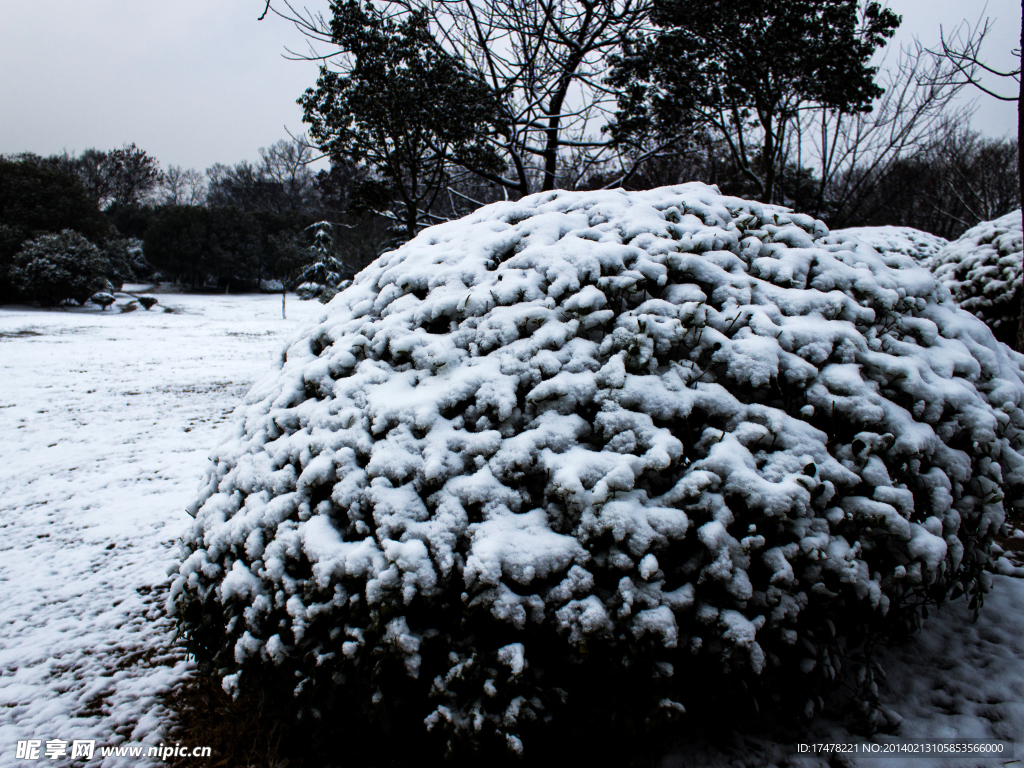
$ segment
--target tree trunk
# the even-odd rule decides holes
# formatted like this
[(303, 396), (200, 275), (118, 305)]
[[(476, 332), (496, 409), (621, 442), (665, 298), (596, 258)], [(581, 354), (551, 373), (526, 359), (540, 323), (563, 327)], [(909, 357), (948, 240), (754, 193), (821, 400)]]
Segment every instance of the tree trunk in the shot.
[(765, 130), (765, 136), (762, 151), (762, 166), (764, 170), (764, 179), (763, 192), (761, 198), (761, 202), (772, 204), (775, 191), (775, 179), (776, 173), (774, 157), (776, 149), (774, 139), (773, 128), (770, 119)]
[[(1024, 78), (1021, 78), (1020, 88), (1018, 96), (1018, 149), (1019, 171), (1020, 204), (1024, 207), (1024, 175), (1021, 175), (1020, 167), (1024, 158), (1021, 153), (1024, 152)], [(1016, 346), (1017, 352), (1024, 352), (1024, 283), (1019, 292), (1020, 302), (1020, 313)], [(1024, 47), (1024, 18), (1022, 18), (1021, 41), (1022, 47)], [(1022, 278), (1024, 278), (1024, 255), (1022, 255)]]
[(409, 204), (407, 207), (406, 226), (406, 241), (412, 240), (416, 233), (416, 226), (418, 219), (418, 207), (414, 204)]
[(555, 190), (559, 142), (560, 114), (563, 106), (565, 93), (568, 86), (568, 80), (563, 80), (562, 85), (551, 100), (549, 104), (550, 117), (546, 131), (546, 143), (543, 157), (545, 162), (544, 173), (541, 192)]

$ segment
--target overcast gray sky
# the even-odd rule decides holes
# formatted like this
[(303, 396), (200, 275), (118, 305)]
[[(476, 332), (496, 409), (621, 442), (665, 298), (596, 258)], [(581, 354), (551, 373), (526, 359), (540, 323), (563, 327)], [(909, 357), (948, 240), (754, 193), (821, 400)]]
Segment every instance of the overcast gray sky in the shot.
[[(244, 159), (256, 160), (258, 148), (304, 130), (296, 98), (316, 81), (316, 65), (282, 59), (284, 46), (305, 47), (301, 36), (285, 22), (270, 15), (261, 23), (262, 0), (0, 0), (0, 153), (34, 152), (42, 155), (90, 148), (111, 149), (133, 141), (166, 166), (174, 164), (203, 170), (215, 162), (234, 163)], [(908, 42), (915, 34), (927, 45), (937, 44), (940, 24), (948, 31), (965, 19), (975, 22), (983, 5), (962, 0), (891, 0), (888, 5), (905, 18), (898, 38)], [(996, 67), (1015, 67), (1010, 51), (1019, 45), (1021, 4), (1015, 0), (989, 0), (986, 15), (998, 20), (985, 46), (986, 59)], [(974, 127), (992, 136), (1016, 135), (1016, 105), (978, 95)], [(327, 2), (313, 3), (309, 6), (326, 8)]]

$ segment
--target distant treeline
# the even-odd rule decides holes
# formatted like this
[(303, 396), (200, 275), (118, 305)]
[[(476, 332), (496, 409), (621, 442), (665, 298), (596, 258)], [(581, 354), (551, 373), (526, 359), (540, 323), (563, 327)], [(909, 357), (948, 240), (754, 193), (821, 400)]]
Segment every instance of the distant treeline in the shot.
[[(26, 297), (16, 278), (18, 255), (35, 238), (72, 229), (98, 248), (105, 286), (117, 288), (125, 281), (169, 279), (195, 290), (255, 290), (266, 280), (295, 287), (311, 256), (313, 222), (333, 223), (332, 255), (343, 267), (342, 277), (350, 277), (380, 253), (409, 237), (407, 222), (367, 202), (366, 190), (374, 185), (374, 169), (338, 157), (329, 170), (311, 171), (314, 149), (301, 137), (260, 150), (259, 163), (215, 164), (204, 173), (175, 166), (162, 170), (156, 160), (133, 144), (108, 152), (90, 149), (76, 155), (0, 157), (0, 301)], [(980, 221), (994, 219), (1020, 206), (1018, 148), (1016, 140), (987, 138), (969, 129), (964, 114), (932, 131), (927, 142), (884, 163), (853, 164), (827, 181), (795, 156), (780, 165), (774, 178), (773, 199), (817, 216), (833, 227), (891, 224), (914, 227), (952, 240)], [(563, 180), (583, 190), (614, 186), (642, 189), (694, 180), (717, 184), (725, 194), (758, 198), (758, 182), (739, 165), (724, 139), (703, 131), (642, 159), (625, 179), (616, 169), (562, 167)], [(450, 176), (417, 226), (461, 215), (499, 196), (496, 188), (469, 173)]]
[(389, 223), (371, 213), (350, 214), (346, 195), (359, 170), (353, 167), (337, 167), (316, 173), (309, 168), (314, 153), (306, 142), (292, 139), (260, 151), (260, 164), (215, 165), (203, 173), (174, 166), (162, 171), (157, 161), (133, 144), (108, 152), (90, 149), (77, 156), (66, 154), (45, 157), (29, 154), (0, 157), (0, 301), (40, 296), (19, 286), (27, 279), (18, 258), (39, 237), (73, 230), (97, 248), (99, 259), (89, 258), (90, 268), (102, 267), (82, 285), (117, 289), (125, 282), (140, 280), (173, 280), (193, 289), (252, 290), (271, 279), (293, 286), (310, 256), (312, 223), (325, 220), (335, 225), (335, 254), (349, 276), (375, 257), (389, 239)]

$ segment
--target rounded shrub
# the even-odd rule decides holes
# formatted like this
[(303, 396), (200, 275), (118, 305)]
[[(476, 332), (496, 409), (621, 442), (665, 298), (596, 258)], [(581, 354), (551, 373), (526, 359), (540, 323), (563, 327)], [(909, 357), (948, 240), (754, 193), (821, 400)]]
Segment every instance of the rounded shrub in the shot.
[(1000, 218), (980, 224), (964, 233), (958, 240), (950, 242), (934, 258), (931, 267), (936, 278), (948, 288), (959, 305), (976, 316), (992, 329), (997, 338), (1012, 346), (1017, 334), (1020, 311), (1024, 241), (1021, 212), (1018, 210)]
[(95, 292), (106, 289), (109, 285), (105, 275), (109, 265), (99, 249), (80, 234), (72, 230), (65, 230), (58, 234), (43, 235), (26, 243), (14, 258), (11, 279), (21, 298), (36, 300), (45, 305), (56, 305), (68, 300), (74, 300), (83, 306)]
[(281, 355), (277, 368), (255, 385), (236, 414), (235, 435), (213, 454), (169, 599), (192, 652), (233, 691), (275, 694), (298, 714), (337, 723), (364, 716), (383, 728), (418, 727), (458, 744), (500, 743), (519, 753), (546, 736), (603, 728), (604, 742), (710, 707), (794, 707), (810, 715), (840, 679), (858, 685), (865, 715), (872, 719), (870, 645), (887, 633), (914, 627), (925, 607), (966, 591), (978, 605), (985, 590), (992, 538), (1024, 496), (1023, 359), (997, 343), (983, 323), (957, 308), (931, 274), (904, 255), (885, 256), (850, 237), (831, 242), (823, 223), (779, 208), (722, 196), (712, 187), (694, 184), (643, 192), (545, 193), (480, 209), (465, 219), (433, 227), (367, 267)]
[(111, 305), (115, 303), (116, 299), (113, 294), (106, 292), (97, 292), (90, 299), (91, 302), (100, 306), (104, 311)]

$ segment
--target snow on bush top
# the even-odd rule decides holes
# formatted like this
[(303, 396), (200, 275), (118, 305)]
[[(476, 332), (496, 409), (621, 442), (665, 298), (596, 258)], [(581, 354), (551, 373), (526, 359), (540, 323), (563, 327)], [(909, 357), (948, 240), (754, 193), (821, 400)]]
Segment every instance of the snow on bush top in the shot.
[(673, 714), (711, 690), (694, 682), (724, 674), (766, 683), (757, 695), (820, 688), (842, 672), (843, 643), (891, 620), (913, 621), (922, 604), (944, 600), (950, 588), (982, 591), (989, 544), (1009, 505), (1024, 500), (1022, 359), (996, 342), (984, 324), (957, 308), (931, 274), (903, 255), (884, 255), (850, 237), (830, 239), (823, 223), (787, 210), (723, 196), (713, 187), (692, 184), (643, 192), (546, 193), (486, 207), (461, 220), (435, 226), (369, 266), (327, 307), (325, 317), (291, 343), (276, 370), (255, 386), (236, 415), (237, 434), (214, 453), (171, 597), (194, 651), (226, 676), (227, 688), (278, 678), (302, 707), (403, 706), (430, 728), (472, 740), (494, 735), (519, 751), (534, 719), (636, 703)]
[(932, 268), (936, 278), (949, 289), (960, 306), (972, 313), (991, 327), (998, 338), (1011, 345), (1016, 337), (1022, 277), (1022, 253), (1023, 247), (1021, 210), (1017, 210), (993, 221), (985, 222), (969, 230), (957, 240), (949, 243), (934, 258)]
[(883, 255), (899, 254), (912, 257), (921, 266), (928, 267), (938, 252), (949, 243), (946, 239), (914, 228), (893, 226), (867, 226), (846, 228), (839, 230), (832, 230), (828, 242), (840, 242), (846, 238), (852, 238), (870, 246)]

